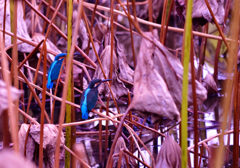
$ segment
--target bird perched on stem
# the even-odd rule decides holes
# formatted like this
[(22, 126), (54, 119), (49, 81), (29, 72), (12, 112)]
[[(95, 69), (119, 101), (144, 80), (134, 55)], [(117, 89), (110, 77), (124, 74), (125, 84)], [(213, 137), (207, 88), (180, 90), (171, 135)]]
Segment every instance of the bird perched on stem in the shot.
[[(54, 60), (50, 66), (48, 72), (48, 77), (47, 88), (50, 89), (53, 87), (53, 82), (58, 79), (59, 74), (62, 66), (63, 61), (67, 54), (68, 53), (61, 53), (57, 55), (56, 56)], [(81, 55), (79, 54), (81, 53), (78, 52), (74, 53), (74, 55)]]
[(102, 80), (100, 79), (95, 79), (91, 80), (88, 86), (89, 87), (85, 89), (82, 94), (80, 104), (82, 115), (82, 119), (88, 119), (88, 115), (90, 111), (94, 108), (96, 103), (98, 99), (98, 88), (101, 84), (103, 82), (110, 81), (111, 79)]

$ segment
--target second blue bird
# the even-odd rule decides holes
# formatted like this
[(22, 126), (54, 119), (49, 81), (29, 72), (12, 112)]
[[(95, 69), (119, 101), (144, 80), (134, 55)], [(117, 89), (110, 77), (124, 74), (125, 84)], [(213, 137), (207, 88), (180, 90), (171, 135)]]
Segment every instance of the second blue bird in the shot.
[(102, 80), (100, 79), (95, 79), (91, 80), (88, 86), (88, 88), (83, 91), (81, 98), (80, 104), (82, 115), (82, 119), (88, 119), (88, 115), (90, 111), (94, 108), (96, 103), (98, 99), (98, 88), (101, 84), (103, 82), (110, 81), (111, 79)]

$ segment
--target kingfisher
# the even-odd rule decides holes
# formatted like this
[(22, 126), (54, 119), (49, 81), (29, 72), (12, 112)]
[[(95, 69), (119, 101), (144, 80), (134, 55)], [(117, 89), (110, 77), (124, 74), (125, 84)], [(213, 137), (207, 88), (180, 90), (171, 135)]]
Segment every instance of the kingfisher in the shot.
[(99, 79), (95, 79), (91, 80), (87, 88), (83, 91), (80, 102), (80, 106), (82, 114), (82, 119), (88, 119), (88, 113), (94, 108), (96, 103), (98, 99), (98, 87), (104, 82), (109, 81), (112, 79), (107, 79), (103, 80)]
[[(53, 87), (53, 82), (58, 79), (58, 78), (62, 64), (63, 61), (67, 54), (68, 53), (61, 53), (57, 55), (56, 56), (54, 60), (50, 66), (50, 67), (48, 71), (48, 77), (47, 88), (50, 89)], [(74, 55), (82, 55), (78, 52), (75, 52)]]

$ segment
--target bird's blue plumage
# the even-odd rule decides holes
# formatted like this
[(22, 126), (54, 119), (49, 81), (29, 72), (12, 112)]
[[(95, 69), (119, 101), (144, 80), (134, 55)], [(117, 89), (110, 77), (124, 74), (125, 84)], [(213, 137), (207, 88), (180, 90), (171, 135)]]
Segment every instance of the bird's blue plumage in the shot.
[(81, 100), (81, 104), (82, 118), (84, 119), (88, 119), (88, 115), (89, 111), (88, 110), (87, 95), (89, 93), (90, 89), (88, 87), (83, 93), (83, 95)]
[(63, 57), (66, 56), (66, 53), (60, 53), (62, 54), (58, 54), (55, 58), (54, 62), (50, 65), (48, 72), (48, 77), (47, 88), (50, 89), (54, 86), (53, 85), (54, 80), (57, 80), (59, 75), (63, 60), (62, 56)]
[(98, 88), (102, 82), (109, 81), (109, 79), (105, 80), (97, 79), (93, 79), (95, 80), (90, 81), (89, 85), (87, 89), (83, 91), (80, 103), (80, 105), (82, 113), (82, 119), (88, 119), (88, 113), (94, 108), (96, 103), (98, 99)]

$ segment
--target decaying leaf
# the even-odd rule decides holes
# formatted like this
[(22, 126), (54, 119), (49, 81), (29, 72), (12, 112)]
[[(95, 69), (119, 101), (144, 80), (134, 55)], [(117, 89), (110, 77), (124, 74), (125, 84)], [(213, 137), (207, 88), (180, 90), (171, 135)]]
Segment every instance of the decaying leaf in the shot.
[[(86, 49), (88, 45), (88, 41), (89, 39), (87, 35), (87, 32), (84, 21), (80, 19), (78, 32), (77, 36), (77, 40), (76, 45), (81, 45), (81, 49), (84, 50)], [(62, 36), (57, 43), (57, 47), (63, 52), (67, 52), (67, 42)], [(77, 20), (77, 15), (78, 13), (75, 9), (73, 12), (73, 22), (72, 29), (73, 33), (76, 26)], [(67, 28), (65, 29), (65, 33), (67, 36)], [(67, 25), (65, 26), (67, 27)]]
[[(119, 78), (120, 75), (118, 74), (122, 73), (123, 70), (121, 69), (125, 69), (123, 67), (119, 67), (119, 63), (118, 61), (122, 59), (116, 55), (115, 50), (113, 53), (113, 65), (112, 84), (111, 88), (113, 92), (113, 96), (117, 99), (122, 96), (125, 95), (127, 95), (128, 90), (124, 84)], [(108, 78), (109, 78), (110, 72), (111, 54), (111, 46), (109, 45), (107, 45), (101, 54), (100, 58), (103, 68), (104, 71), (107, 77)], [(106, 83), (104, 83), (100, 85), (98, 90), (100, 94), (104, 92), (106, 96), (107, 94), (107, 97), (110, 93), (109, 89)], [(97, 78), (102, 79), (104, 79), (104, 77), (101, 69), (98, 63), (96, 64), (99, 66), (97, 66), (93, 79)], [(123, 65), (122, 63), (121, 66)], [(123, 73), (122, 75), (124, 75)]]
[[(44, 150), (44, 167), (54, 167), (54, 157), (55, 153), (56, 143), (58, 132), (58, 130), (56, 126), (51, 124), (44, 124), (43, 146)], [(32, 160), (34, 156), (34, 152), (36, 147), (34, 143), (40, 143), (40, 125), (32, 125), (30, 128), (28, 139), (26, 147), (26, 155), (29, 160)], [(19, 132), (19, 142), (20, 152), (23, 156), (24, 155), (24, 151), (25, 141), (26, 136), (29, 125), (27, 124), (22, 124), (20, 129)], [(60, 153), (64, 153), (64, 148), (63, 148), (65, 141), (65, 140), (64, 136), (62, 131), (60, 139)], [(60, 160), (64, 160), (64, 156), (62, 154)]]
[(203, 83), (204, 87), (208, 90), (208, 92), (212, 89), (216, 92), (218, 92), (218, 88), (216, 83), (212, 75), (208, 73), (204, 79), (203, 78)]
[[(182, 87), (183, 71), (183, 67), (179, 59), (178, 59), (169, 52), (158, 40), (148, 33), (147, 35), (153, 40), (156, 46), (152, 45), (149, 46), (153, 50), (150, 52), (154, 54), (154, 65), (157, 70), (163, 78), (174, 101), (179, 110), (181, 109), (182, 95)], [(204, 100), (208, 99), (207, 98), (207, 91), (202, 84), (195, 80), (196, 84), (197, 105), (198, 104), (202, 104)], [(188, 83), (189, 81), (188, 90), (188, 104), (190, 107), (193, 103), (192, 92), (192, 84), (191, 73), (189, 73), (188, 76)]]
[[(24, 4), (20, 1), (17, 1), (17, 35), (31, 41), (31, 39), (27, 31), (27, 27), (23, 17), (24, 15), (23, 7), (22, 4)], [(7, 0), (6, 9), (6, 21), (5, 25), (6, 31), (11, 32), (10, 13), (10, 5), (9, 0)], [(33, 50), (33, 46), (30, 45), (26, 43), (20, 43), (22, 44), (18, 44), (18, 51), (23, 52), (29, 53)], [(3, 24), (5, 0), (0, 0), (0, 21), (1, 29), (3, 29)], [(10, 36), (6, 34), (5, 37), (5, 47), (7, 47), (11, 45), (11, 36)], [(17, 42), (20, 42), (20, 40), (17, 40)]]
[[(179, 112), (173, 100), (173, 99), (168, 90), (168, 88), (164, 80), (154, 67), (154, 58), (153, 60), (154, 52), (154, 48), (152, 43), (147, 40), (143, 38), (141, 42), (140, 50), (137, 59), (137, 63), (134, 76), (134, 92), (133, 90), (134, 95), (133, 99), (130, 105), (130, 108), (136, 111), (138, 111), (147, 116), (150, 114), (152, 115), (152, 121), (154, 122), (158, 121), (161, 117), (165, 117), (171, 120), (179, 120), (180, 116)], [(145, 34), (148, 35), (150, 34)]]
[(174, 141), (172, 137), (171, 136), (167, 136), (164, 141), (158, 154), (156, 162), (156, 168), (181, 168), (181, 149), (178, 143)]
[(0, 168), (36, 168), (36, 166), (31, 162), (23, 157), (19, 155), (13, 151), (8, 150), (4, 150), (0, 152)]
[[(8, 108), (8, 96), (7, 98), (8, 92), (6, 87), (6, 83), (4, 81), (0, 80), (0, 103), (1, 101), (0, 106), (0, 116), (2, 113), (2, 111)], [(12, 95), (12, 100), (14, 101), (20, 98), (20, 97), (23, 93), (23, 91), (22, 90), (18, 90), (18, 89), (14, 87), (10, 87), (11, 97)]]
[[(208, 22), (213, 22), (212, 16), (211, 15), (204, 0), (194, 0), (193, 5), (192, 13), (193, 23), (196, 25), (200, 24), (203, 25), (207, 23)], [(224, 0), (208, 0), (214, 15), (216, 19), (219, 24), (223, 24), (224, 22), (224, 17), (225, 13), (224, 8)], [(176, 0), (176, 8), (177, 12), (181, 19), (186, 17), (186, 0)]]
[[(32, 37), (32, 40), (37, 43), (39, 43), (46, 38), (45, 37), (45, 36), (40, 33), (34, 33)], [(50, 49), (58, 53), (62, 53), (61, 52), (48, 38), (46, 41), (46, 45), (47, 49)], [(53, 62), (55, 57), (55, 56), (49, 53), (47, 55), (47, 59), (51, 62)]]
[[(85, 153), (85, 148), (83, 143), (81, 142), (79, 143), (74, 144), (73, 149), (77, 156), (82, 159), (85, 163), (89, 164), (88, 161), (88, 157), (86, 151)], [(78, 162), (77, 164), (81, 165), (79, 166), (85, 168), (83, 163), (79, 161)]]
[[(121, 168), (127, 168), (129, 166), (132, 168), (136, 168), (139, 166), (135, 163), (137, 162), (131, 157), (123, 152), (121, 163)], [(117, 141), (114, 151), (114, 154), (120, 154), (121, 150), (123, 150), (123, 149), (127, 151), (129, 151), (126, 147), (126, 145), (124, 139), (120, 136)], [(120, 156), (116, 156), (114, 157), (113, 158), (113, 168), (117, 168), (118, 167), (119, 157)], [(125, 156), (127, 156), (127, 161), (126, 163), (126, 161)], [(127, 162), (129, 165), (127, 167)]]
[(96, 22), (98, 23), (93, 27), (93, 38), (96, 39), (101, 42), (103, 38), (107, 33), (107, 29), (108, 30), (106, 25), (100, 22)]

